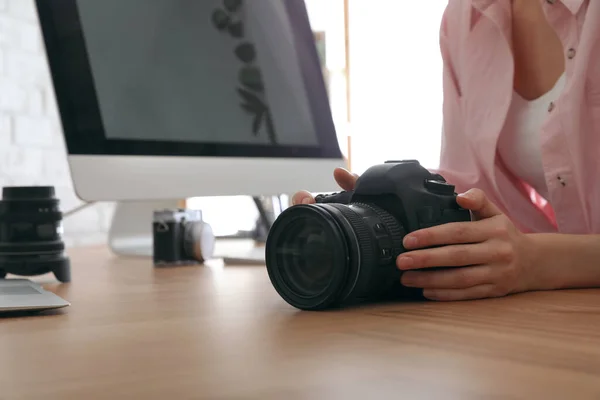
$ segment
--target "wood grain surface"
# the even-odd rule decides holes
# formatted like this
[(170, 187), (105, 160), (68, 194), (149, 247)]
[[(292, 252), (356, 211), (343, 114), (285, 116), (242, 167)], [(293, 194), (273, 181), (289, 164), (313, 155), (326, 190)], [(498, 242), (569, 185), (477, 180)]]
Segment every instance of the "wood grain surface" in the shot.
[(113, 257), (106, 248), (72, 249), (73, 283), (66, 285), (56, 284), (49, 275), (40, 278), (45, 287), (72, 302), (72, 306), (46, 315), (0, 317), (0, 399), (345, 399), (600, 399), (600, 291), (592, 290), (531, 293), (499, 299), (454, 303), (408, 303), (377, 305), (332, 312), (315, 313), (296, 311), (277, 297), (263, 267), (224, 266), (217, 261), (209, 266), (154, 269), (148, 259), (125, 259)]

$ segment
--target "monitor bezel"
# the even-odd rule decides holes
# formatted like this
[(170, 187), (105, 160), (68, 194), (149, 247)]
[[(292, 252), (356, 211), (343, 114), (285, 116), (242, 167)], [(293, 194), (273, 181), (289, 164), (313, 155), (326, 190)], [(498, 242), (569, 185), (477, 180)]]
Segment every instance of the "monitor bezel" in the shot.
[(61, 121), (67, 150), (70, 155), (143, 156), (235, 157), (268, 158), (304, 158), (337, 159), (342, 157), (329, 102), (327, 91), (305, 3), (301, 0), (284, 0), (296, 45), (307, 52), (299, 58), (301, 71), (309, 101), (319, 144), (311, 147), (297, 146), (250, 145), (172, 141), (152, 141), (112, 139), (106, 138), (96, 91), (81, 25), (76, 0), (35, 0), (59, 114)]

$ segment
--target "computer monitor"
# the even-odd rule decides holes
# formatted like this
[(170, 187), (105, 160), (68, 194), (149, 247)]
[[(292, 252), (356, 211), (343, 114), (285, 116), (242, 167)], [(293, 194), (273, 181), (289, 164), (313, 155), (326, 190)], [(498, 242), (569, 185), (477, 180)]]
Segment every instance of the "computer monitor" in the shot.
[(301, 188), (321, 193), (335, 189), (331, 171), (344, 163), (333, 121), (321, 67), (304, 0), (51, 0), (35, 0), (63, 130), (73, 184), (78, 197), (87, 201), (118, 201), (109, 240), (114, 251), (121, 254), (147, 254), (151, 249), (151, 220), (153, 210), (174, 205), (180, 199), (203, 196), (268, 195), (293, 192)]

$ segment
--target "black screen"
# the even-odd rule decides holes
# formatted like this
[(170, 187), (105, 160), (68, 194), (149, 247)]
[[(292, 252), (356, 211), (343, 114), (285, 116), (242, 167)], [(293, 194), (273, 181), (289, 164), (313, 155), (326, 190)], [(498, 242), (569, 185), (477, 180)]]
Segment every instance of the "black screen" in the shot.
[(60, 113), (70, 154), (86, 154), (290, 157), (341, 158), (314, 41), (303, 1), (287, 0), (234, 1), (230, 0), (39, 0), (37, 4)]

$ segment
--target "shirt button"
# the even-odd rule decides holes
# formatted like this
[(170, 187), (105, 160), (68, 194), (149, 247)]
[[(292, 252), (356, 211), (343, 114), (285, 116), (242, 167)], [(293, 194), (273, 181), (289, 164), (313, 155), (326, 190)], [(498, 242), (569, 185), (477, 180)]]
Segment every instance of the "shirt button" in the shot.
[(558, 174), (557, 179), (562, 186), (564, 187), (566, 186), (566, 182), (562, 176), (559, 175)]
[(574, 58), (576, 54), (576, 50), (574, 48), (570, 48), (567, 52), (567, 55), (568, 59), (572, 59)]
[(548, 106), (548, 112), (552, 112), (553, 111), (555, 107), (554, 102), (550, 102)]

